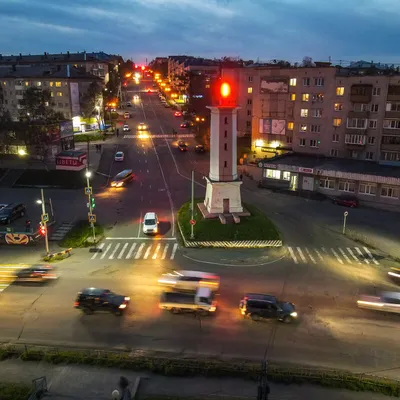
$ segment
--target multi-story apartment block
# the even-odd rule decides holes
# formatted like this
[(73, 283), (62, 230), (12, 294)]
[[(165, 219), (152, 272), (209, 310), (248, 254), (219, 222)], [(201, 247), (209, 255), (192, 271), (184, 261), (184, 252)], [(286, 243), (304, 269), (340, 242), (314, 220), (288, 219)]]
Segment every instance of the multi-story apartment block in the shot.
[(54, 54), (50, 54), (46, 52), (42, 55), (25, 55), (21, 54), (8, 56), (0, 54), (0, 66), (54, 66), (61, 66), (70, 65), (78, 68), (82, 68), (88, 73), (103, 79), (106, 84), (109, 79), (109, 74), (112, 69), (118, 69), (119, 64), (123, 61), (122, 57), (115, 55), (110, 55), (103, 52), (89, 53), (85, 52), (71, 53), (68, 50), (66, 53)]

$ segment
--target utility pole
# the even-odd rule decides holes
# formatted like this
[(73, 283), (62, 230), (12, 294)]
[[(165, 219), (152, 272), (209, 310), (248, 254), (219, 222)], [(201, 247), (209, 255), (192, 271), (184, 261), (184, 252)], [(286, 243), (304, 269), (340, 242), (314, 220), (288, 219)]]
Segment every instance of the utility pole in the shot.
[[(89, 210), (89, 214), (92, 215), (92, 195), (90, 190), (88, 190), (88, 198)], [(93, 222), (90, 222), (90, 224), (92, 228), (93, 237), (93, 241), (96, 248), (96, 246), (95, 226)], [(86, 172), (87, 184), (87, 188), (90, 188), (90, 183), (89, 179), (91, 175), (91, 173), (88, 169)]]
[(47, 222), (44, 216), (46, 215), (45, 202), (44, 195), (44, 191), (45, 190), (41, 189), (41, 196), (42, 214), (42, 220), (43, 226), (45, 230), (45, 241), (46, 253), (48, 256), (49, 252), (48, 233), (47, 228)]
[(194, 170), (192, 170), (192, 174), (191, 189), (191, 239), (194, 239)]

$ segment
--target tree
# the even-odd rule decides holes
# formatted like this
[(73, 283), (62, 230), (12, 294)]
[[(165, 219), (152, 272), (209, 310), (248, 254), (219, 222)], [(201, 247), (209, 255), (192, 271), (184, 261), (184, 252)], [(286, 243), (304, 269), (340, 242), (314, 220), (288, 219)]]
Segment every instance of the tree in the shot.
[(111, 70), (109, 74), (109, 81), (107, 82), (106, 89), (106, 100), (107, 102), (114, 98), (116, 98), (118, 94), (120, 85), (121, 84), (121, 80), (119, 72), (115, 70)]
[(83, 97), (81, 101), (81, 110), (84, 118), (90, 118), (95, 117), (100, 128), (103, 117), (103, 90), (101, 85), (97, 81), (93, 81), (89, 86), (87, 92)]
[(303, 59), (302, 63), (302, 67), (313, 67), (316, 65), (313, 62), (312, 58), (308, 56), (305, 56)]

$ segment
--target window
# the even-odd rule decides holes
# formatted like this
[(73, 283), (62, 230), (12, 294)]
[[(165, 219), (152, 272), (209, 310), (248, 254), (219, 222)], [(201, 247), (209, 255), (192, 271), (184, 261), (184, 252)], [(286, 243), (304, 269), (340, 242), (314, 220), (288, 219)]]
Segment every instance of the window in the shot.
[(224, 150), (227, 151), (228, 149), (227, 143), (225, 143), (224, 146)]
[(320, 142), (314, 139), (311, 139), (310, 142), (310, 147), (317, 148), (319, 143)]
[(372, 104), (371, 107), (371, 112), (376, 113), (379, 111), (379, 104)]
[(296, 99), (296, 94), (295, 93), (291, 93), (290, 96), (290, 101), (295, 101)]
[(355, 183), (353, 182), (343, 181), (339, 181), (338, 190), (341, 191), (349, 192), (354, 193), (355, 191)]
[(386, 129), (400, 129), (400, 120), (384, 120), (383, 127)]
[(62, 97), (63, 95), (63, 93), (61, 92), (57, 92), (56, 96), (57, 94), (57, 97)]
[(307, 124), (301, 124), (300, 127), (300, 131), (305, 132), (307, 131)]
[(286, 143), (291, 144), (293, 139), (292, 136), (286, 136)]
[(61, 87), (61, 82), (56, 82), (55, 85), (57, 87)]
[(327, 189), (334, 190), (335, 186), (335, 181), (328, 178), (324, 178), (320, 180), (319, 185), (322, 188)]
[(400, 111), (400, 103), (386, 103), (386, 111)]
[(363, 112), (368, 111), (368, 104), (359, 103), (355, 103), (353, 106), (353, 111), (358, 112)]
[(381, 88), (374, 87), (373, 90), (373, 96), (380, 96), (381, 92)]
[(54, 97), (54, 92), (51, 92), (51, 97)]
[(54, 86), (54, 82), (50, 82), (50, 87), (53, 87)]
[(312, 97), (312, 101), (315, 102), (323, 102), (324, 98), (324, 95), (322, 94), (313, 94)]
[(400, 160), (400, 153), (396, 152), (382, 152), (381, 155), (381, 159), (387, 161), (392, 161), (399, 162)]
[(322, 109), (312, 109), (312, 117), (319, 118), (323, 117), (322, 116)]
[(227, 168), (228, 164), (227, 166), (227, 161), (224, 161), (224, 168)]
[(69, 103), (65, 103), (65, 107), (69, 107)]
[(247, 110), (247, 116), (251, 116), (252, 115), (252, 111), (251, 110)]
[(294, 128), (294, 122), (288, 122), (287, 127), (288, 130), (293, 130)]
[(264, 175), (266, 178), (275, 179), (281, 179), (281, 171), (277, 170), (270, 169), (266, 169), (264, 173)]
[(306, 93), (303, 93), (302, 96), (302, 100), (303, 102), (307, 102), (309, 101), (309, 97), (310, 95)]
[(347, 128), (354, 129), (366, 129), (367, 123), (367, 119), (349, 118), (347, 120)]
[(248, 76), (248, 82), (251, 82), (249, 83), (253, 82), (253, 77), (252, 76)]
[(297, 82), (297, 79), (295, 78), (291, 78), (289, 82), (289, 85), (292, 86), (296, 86)]
[(373, 152), (366, 152), (365, 159), (368, 160), (373, 160), (374, 154)]
[(376, 129), (377, 127), (377, 120), (369, 120), (368, 123), (368, 127), (371, 129)]
[(301, 114), (300, 112), (301, 117), (308, 117), (308, 109), (301, 109)]
[(228, 133), (226, 129), (224, 132), (224, 138), (227, 138)]
[(343, 109), (343, 104), (341, 103), (335, 103), (334, 106), (334, 110), (337, 111), (342, 111)]
[(310, 127), (310, 131), (313, 133), (320, 133), (321, 129), (321, 125), (317, 125), (313, 124)]
[(339, 134), (333, 134), (332, 137), (332, 142), (339, 142)]
[(252, 87), (248, 87), (247, 92), (248, 94), (252, 94), (253, 90), (253, 88)]
[(284, 180), (285, 180), (289, 181), (290, 179), (290, 172), (286, 171), (284, 171), (282, 175), (283, 175), (282, 178)]
[(375, 184), (365, 183), (360, 183), (359, 186), (359, 194), (372, 195), (376, 195), (376, 186)]
[(318, 77), (320, 78), (314, 78), (314, 85), (317, 86), (324, 86), (324, 78)]
[(371, 145), (374, 145), (375, 143), (375, 137), (371, 136), (369, 136), (367, 140), (367, 143)]
[(342, 119), (340, 118), (334, 118), (333, 121), (333, 126), (336, 127), (340, 127), (342, 124)]
[(36, 82), (36, 86), (39, 87), (43, 86), (42, 85), (42, 82), (38, 82), (40, 81)]
[(46, 107), (49, 106), (49, 102), (46, 101), (45, 104)]
[(57, 105), (60, 109), (61, 108), (63, 107), (63, 103), (62, 102), (58, 102)]
[(391, 144), (400, 145), (400, 136), (383, 136), (382, 139), (382, 144)]
[(299, 146), (304, 147), (306, 143), (306, 140), (303, 138), (302, 137), (299, 141)]
[(25, 81), (25, 85), (26, 87), (29, 86), (29, 81)]
[(345, 142), (346, 144), (365, 145), (366, 143), (366, 136), (364, 135), (350, 134), (346, 134), (345, 137)]
[(337, 157), (338, 157), (338, 150), (336, 149), (331, 149), (330, 152), (330, 156)]
[(385, 186), (384, 185), (381, 189), (381, 197), (399, 198), (399, 189), (397, 188)]
[(303, 78), (303, 86), (310, 86), (310, 78)]
[(344, 96), (344, 87), (337, 87), (336, 90), (336, 95), (339, 96)]
[(252, 105), (252, 99), (248, 99), (247, 102), (248, 105)]

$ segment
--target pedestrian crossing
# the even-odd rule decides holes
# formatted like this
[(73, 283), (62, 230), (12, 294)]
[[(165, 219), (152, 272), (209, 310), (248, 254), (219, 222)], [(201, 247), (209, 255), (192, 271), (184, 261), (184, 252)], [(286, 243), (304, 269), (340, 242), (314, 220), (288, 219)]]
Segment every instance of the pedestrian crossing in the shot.
[(50, 236), (49, 240), (52, 241), (58, 241), (63, 239), (66, 235), (74, 226), (73, 224), (65, 222), (63, 222)]
[(180, 134), (176, 135), (168, 134), (148, 135), (150, 134), (142, 133), (144, 134), (130, 135), (124, 135), (123, 138), (126, 139), (139, 139), (147, 138), (156, 139), (172, 139), (189, 138), (193, 138), (196, 136), (193, 134)]
[(286, 247), (288, 251), (287, 255), (292, 259), (295, 264), (302, 264), (311, 263), (315, 264), (329, 261), (330, 260), (335, 260), (341, 264), (363, 264), (380, 265), (371, 251), (366, 247), (341, 247), (335, 248), (321, 247), (317, 248), (305, 247), (292, 247)]
[(116, 260), (129, 259), (137, 260), (141, 259), (146, 260), (172, 260), (175, 258), (178, 247), (178, 243), (164, 243), (160, 241), (153, 241), (152, 243), (146, 242), (139, 243), (125, 242), (111, 243), (103, 242), (97, 247), (102, 250), (102, 252), (94, 253), (91, 258), (91, 260), (100, 259)]
[(0, 267), (0, 293), (3, 291), (13, 283), (16, 277), (17, 272), (22, 269), (28, 267), (28, 265), (24, 265), (20, 264), (16, 265), (10, 264), (1, 264)]

